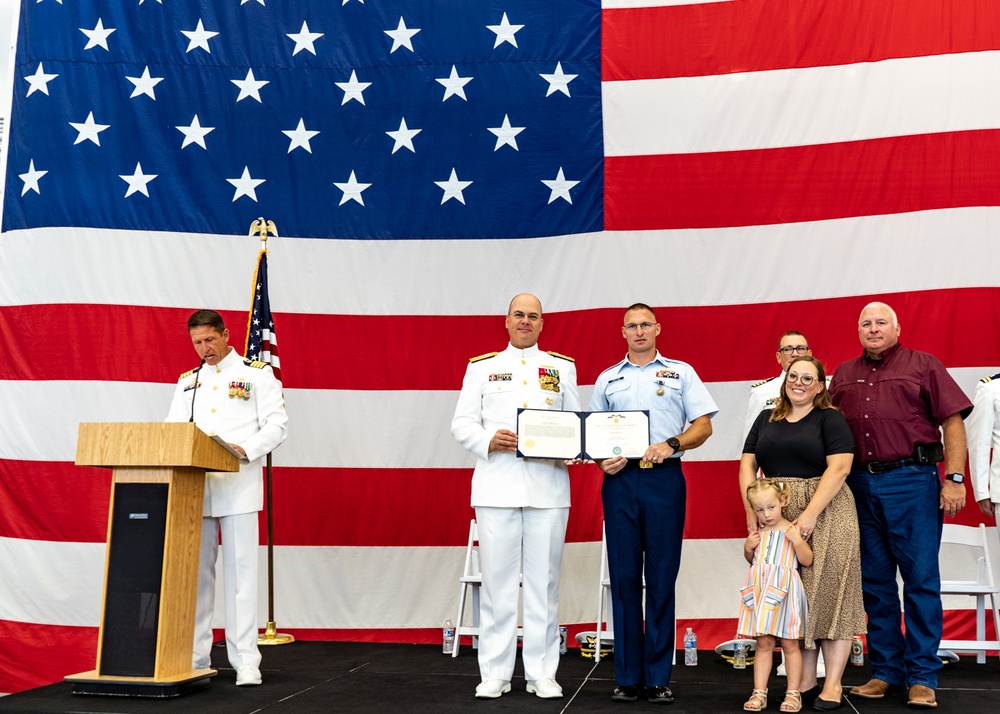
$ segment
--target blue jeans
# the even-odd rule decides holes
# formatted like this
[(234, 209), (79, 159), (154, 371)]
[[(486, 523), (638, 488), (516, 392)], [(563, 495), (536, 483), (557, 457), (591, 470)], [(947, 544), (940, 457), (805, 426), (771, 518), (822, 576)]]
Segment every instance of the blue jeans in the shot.
[[(631, 461), (617, 474), (604, 476), (602, 489), (614, 623), (614, 656), (616, 683), (622, 685), (669, 686), (675, 645), (675, 584), (680, 564), (686, 505), (686, 485), (679, 459), (670, 459), (651, 469), (639, 469), (637, 461)], [(645, 614), (643, 610), (643, 576), (645, 572)]]
[[(944, 512), (939, 508), (941, 484), (937, 465), (909, 465), (875, 476), (859, 468), (851, 471), (847, 482), (855, 497), (860, 529), (863, 598), (868, 619), (868, 643), (873, 677), (895, 685), (937, 687), (937, 674), (943, 664), (937, 654), (942, 634), (943, 615), (940, 590), (939, 550)], [(901, 613), (896, 575), (898, 570), (903, 582), (905, 637), (901, 628)]]

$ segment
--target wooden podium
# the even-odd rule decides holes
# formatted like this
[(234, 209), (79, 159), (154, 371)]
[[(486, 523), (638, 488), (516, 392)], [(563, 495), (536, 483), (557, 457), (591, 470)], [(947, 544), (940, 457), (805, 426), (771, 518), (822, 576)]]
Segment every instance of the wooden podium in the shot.
[(205, 471), (237, 472), (239, 460), (191, 423), (84, 423), (80, 424), (76, 465), (113, 468), (113, 479), (109, 517), (105, 579), (96, 669), (66, 677), (74, 686), (73, 693), (154, 697), (170, 697), (208, 685), (215, 669), (192, 670), (192, 661)]

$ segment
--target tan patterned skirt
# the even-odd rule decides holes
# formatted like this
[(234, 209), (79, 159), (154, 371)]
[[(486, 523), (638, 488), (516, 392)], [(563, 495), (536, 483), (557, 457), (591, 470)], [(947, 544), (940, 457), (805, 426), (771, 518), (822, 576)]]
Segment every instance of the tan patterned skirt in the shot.
[[(799, 566), (809, 608), (805, 633), (805, 647), (814, 650), (816, 640), (849, 640), (856, 634), (867, 632), (861, 587), (859, 528), (854, 497), (845, 483), (817, 519), (814, 531), (808, 541), (814, 553), (813, 564), (807, 567)], [(783, 515), (790, 521), (794, 521), (803, 511), (817, 490), (820, 477), (808, 479), (785, 479), (790, 488), (790, 496)]]

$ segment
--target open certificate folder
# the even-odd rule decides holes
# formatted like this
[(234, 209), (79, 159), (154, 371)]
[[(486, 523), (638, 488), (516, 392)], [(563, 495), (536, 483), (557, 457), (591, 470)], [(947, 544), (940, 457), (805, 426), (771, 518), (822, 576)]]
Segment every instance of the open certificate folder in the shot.
[(518, 456), (523, 458), (568, 459), (603, 459), (618, 456), (629, 458), (641, 458), (649, 445), (649, 411), (579, 412), (519, 408), (517, 416)]

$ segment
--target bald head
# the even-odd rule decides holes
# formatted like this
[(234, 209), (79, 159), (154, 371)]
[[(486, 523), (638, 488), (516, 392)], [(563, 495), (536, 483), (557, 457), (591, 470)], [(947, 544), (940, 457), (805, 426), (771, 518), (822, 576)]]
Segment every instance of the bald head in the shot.
[(539, 298), (525, 292), (514, 297), (510, 302), (505, 322), (510, 338), (511, 345), (521, 350), (535, 345), (543, 326), (542, 309)]
[(890, 306), (885, 303), (876, 301), (868, 304), (862, 309), (862, 319), (866, 311), (879, 311), (884, 314), (888, 314), (891, 318), (893, 324), (898, 326), (898, 320), (895, 311)]
[(859, 318), (859, 338), (868, 356), (874, 358), (879, 356), (885, 351), (898, 343), (900, 331), (900, 327), (894, 310), (886, 304), (881, 302), (872, 302), (865, 306)]
[(541, 315), (542, 311), (540, 300), (535, 296), (529, 293), (522, 293), (515, 296), (512, 299), (508, 307), (508, 315), (513, 312), (515, 303), (528, 304), (528, 303), (524, 301), (529, 301), (532, 305), (534, 311)]

